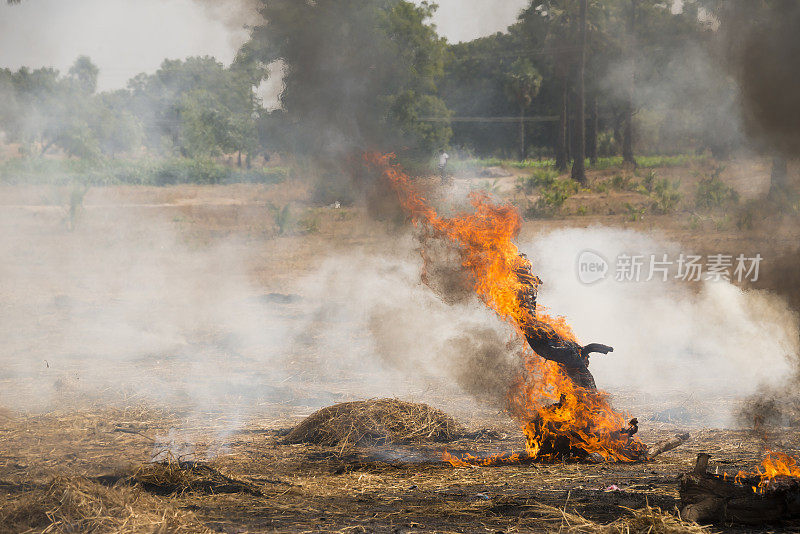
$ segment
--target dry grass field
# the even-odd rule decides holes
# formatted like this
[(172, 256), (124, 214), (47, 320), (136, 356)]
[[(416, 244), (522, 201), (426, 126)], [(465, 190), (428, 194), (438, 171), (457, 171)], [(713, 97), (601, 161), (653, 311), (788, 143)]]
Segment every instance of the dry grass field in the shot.
[[(736, 398), (706, 396), (688, 399), (678, 393), (665, 404), (637, 388), (612, 390), (615, 405), (640, 418), (641, 438), (649, 444), (684, 430), (693, 434), (689, 443), (648, 463), (454, 468), (441, 461), (443, 451), (480, 453), (520, 450), (525, 442), (518, 425), (499, 410), (479, 403), (444, 378), (417, 377), (402, 366), (376, 373), (372, 363), (351, 355), (370, 353), (356, 318), (361, 296), (337, 293), (327, 302), (325, 280), (360, 264), (330, 263), (330, 258), (413, 257), (415, 246), (403, 221), (374, 221), (358, 206), (313, 206), (305, 202), (309, 185), (290, 182), (271, 186), (256, 185), (92, 188), (72, 214), (69, 188), (0, 186), (0, 451), (0, 532), (631, 532), (698, 532), (700, 528), (677, 519), (678, 477), (692, 468), (697, 452), (712, 453), (712, 468), (732, 473), (754, 467), (763, 456), (764, 444), (743, 430), (708, 428), (701, 418)], [(720, 177), (741, 195), (737, 208), (703, 215), (690, 206), (699, 175), (711, 171), (708, 162), (657, 170), (659, 176), (680, 182), (682, 204), (669, 214), (638, 213), (635, 207), (650, 202), (644, 193), (616, 189), (578, 191), (552, 218), (526, 220), (520, 239), (530, 241), (554, 229), (598, 227), (633, 229), (699, 253), (761, 253), (766, 258), (759, 288), (771, 290), (797, 307), (798, 293), (792, 269), (800, 235), (796, 214), (765, 213), (757, 204), (768, 188), (769, 167), (758, 161), (729, 163)], [(388, 396), (426, 403), (454, 416), (471, 434), (449, 442), (336, 447), (285, 443), (284, 434), (316, 409), (333, 403)], [(518, 170), (509, 177), (489, 180), (468, 175), (455, 177), (455, 191), (490, 187), (523, 208), (534, 198), (515, 191)], [(706, 531), (749, 532), (797, 531), (800, 525), (717, 526)], [(656, 415), (677, 405), (702, 415), (670, 422)], [(800, 435), (788, 429), (779, 437), (784, 452), (800, 453)], [(591, 183), (605, 182), (621, 171), (592, 172)], [(736, 223), (749, 208), (746, 224)], [(365, 293), (383, 291), (377, 284)]]

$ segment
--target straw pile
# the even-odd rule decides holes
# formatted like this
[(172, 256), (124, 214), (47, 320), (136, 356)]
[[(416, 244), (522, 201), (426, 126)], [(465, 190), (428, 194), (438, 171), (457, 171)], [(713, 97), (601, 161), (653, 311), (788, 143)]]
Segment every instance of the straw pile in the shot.
[(409, 403), (393, 399), (381, 399), (343, 403), (321, 409), (304, 420), (285, 437), (286, 443), (307, 443), (328, 446), (371, 445), (382, 445), (391, 443), (432, 441), (437, 442), (450, 441), (462, 434), (463, 430), (450, 416), (441, 411), (424, 404)]
[(179, 461), (171, 458), (163, 462), (146, 464), (140, 467), (128, 480), (131, 484), (137, 484), (147, 491), (159, 495), (182, 494), (186, 492), (193, 492), (213, 494), (232, 493), (244, 493), (260, 496), (261, 492), (252, 484), (225, 476), (207, 464), (196, 462)]
[(85, 478), (56, 478), (49, 486), (26, 492), (9, 500), (0, 507), (0, 533), (22, 532), (32, 530), (50, 533), (70, 532), (113, 533), (133, 534), (137, 533), (203, 533), (211, 531), (202, 525), (192, 513), (183, 511), (148, 494), (128, 487), (107, 487)]

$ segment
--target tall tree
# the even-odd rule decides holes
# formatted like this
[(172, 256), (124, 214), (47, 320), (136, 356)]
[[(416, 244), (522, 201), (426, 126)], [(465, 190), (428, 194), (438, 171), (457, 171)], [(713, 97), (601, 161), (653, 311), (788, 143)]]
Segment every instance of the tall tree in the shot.
[(528, 59), (518, 59), (512, 66), (507, 75), (506, 84), (507, 91), (519, 108), (519, 124), (520, 160), (525, 160), (526, 154), (525, 114), (538, 94), (541, 87), (542, 77)]
[(586, 131), (585, 108), (585, 68), (586, 46), (587, 24), (586, 20), (587, 14), (587, 0), (580, 0), (579, 15), (579, 45), (577, 71), (576, 106), (576, 150), (575, 157), (572, 169), (572, 178), (581, 184), (586, 185), (585, 165)]
[(629, 69), (627, 84), (627, 92), (624, 105), (623, 116), (623, 132), (622, 151), (623, 161), (634, 166), (636, 165), (633, 149), (634, 126), (633, 121), (635, 84), (636, 76), (636, 16), (638, 0), (630, 0), (629, 8), (627, 32), (627, 50)]
[(445, 43), (429, 22), (436, 6), (423, 1), (419, 6), (404, 0), (318, 0), (314, 2), (298, 2), (294, 0), (260, 0), (264, 22), (253, 30), (251, 42), (247, 45), (265, 65), (281, 59), (287, 67), (281, 101), (294, 149), (314, 155), (346, 154), (367, 149), (403, 149), (419, 153), (430, 152), (448, 143), (451, 132), (447, 123), (432, 124), (424, 119), (430, 115), (446, 113), (446, 107), (438, 96), (436, 83), (443, 74)]

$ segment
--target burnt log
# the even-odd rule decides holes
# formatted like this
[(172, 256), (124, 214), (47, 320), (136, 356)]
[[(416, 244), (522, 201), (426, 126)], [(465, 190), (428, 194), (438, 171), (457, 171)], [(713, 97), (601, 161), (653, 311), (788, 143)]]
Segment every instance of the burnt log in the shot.
[[(675, 449), (687, 441), (690, 437), (689, 433), (677, 434), (673, 437), (656, 443), (649, 447), (647, 451), (647, 458), (650, 460), (663, 453)], [(705, 471), (705, 466), (703, 466), (703, 471)]]
[(518, 295), (521, 306), (528, 312), (528, 316), (521, 325), (530, 348), (544, 359), (558, 363), (562, 370), (576, 386), (591, 390), (597, 389), (594, 377), (588, 369), (590, 354), (595, 353), (607, 354), (614, 351), (612, 347), (597, 343), (593, 343), (582, 347), (577, 343), (562, 336), (549, 325), (537, 319), (536, 302), (539, 287), (543, 282), (531, 272), (532, 266), (524, 255), (520, 255), (521, 263), (515, 272), (522, 287)]
[(681, 514), (682, 519), (699, 523), (734, 523), (754, 525), (796, 519), (800, 518), (800, 480), (788, 477), (780, 477), (771, 482), (769, 486), (762, 491), (758, 487), (760, 481), (759, 477), (732, 477), (707, 473), (708, 454), (699, 454), (695, 468), (692, 472), (683, 475), (680, 484)]

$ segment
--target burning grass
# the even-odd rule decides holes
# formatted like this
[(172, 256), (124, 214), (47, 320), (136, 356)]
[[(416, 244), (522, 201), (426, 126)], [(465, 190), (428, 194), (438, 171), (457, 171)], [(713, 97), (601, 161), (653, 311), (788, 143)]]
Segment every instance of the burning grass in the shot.
[(417, 404), (391, 399), (378, 399), (343, 403), (324, 408), (309, 416), (290, 432), (284, 440), (288, 443), (304, 443), (345, 448), (352, 445), (382, 445), (391, 443), (414, 442), (442, 442), (451, 441), (463, 433), (463, 429), (453, 418), (441, 411), (424, 404)]
[[(579, 345), (574, 333), (564, 318), (549, 315), (542, 307), (527, 303), (529, 292), (535, 294), (541, 281), (534, 275), (531, 264), (520, 252), (514, 241), (520, 230), (523, 218), (511, 204), (497, 204), (485, 193), (475, 192), (471, 195), (472, 211), (449, 217), (439, 214), (400, 166), (394, 163), (394, 155), (367, 154), (364, 159), (380, 172), (396, 191), (400, 204), (420, 229), (425, 273), (431, 268), (426, 242), (443, 238), (457, 246), (463, 271), (469, 275), (474, 292), (484, 304), (515, 329), (519, 339), (529, 346), (518, 354), (524, 370), (509, 387), (508, 397), (510, 411), (520, 422), (526, 437), (527, 456), (548, 461), (560, 461), (599, 455), (605, 461), (633, 462), (645, 459), (646, 447), (626, 427), (626, 418), (612, 407), (608, 397), (585, 383), (577, 382), (570, 374), (563, 352), (574, 348), (577, 362)], [(513, 455), (499, 463), (517, 463), (520, 457)], [(527, 273), (525, 284), (519, 273)]]
[(178, 533), (198, 533), (211, 532), (190, 513), (136, 489), (128, 487), (107, 487), (85, 478), (75, 477), (58, 477), (48, 486), (29, 491), (7, 501), (0, 509), (0, 532), (21, 532), (33, 530), (49, 533), (74, 532), (109, 533), (113, 532), (126, 534), (163, 532)]

